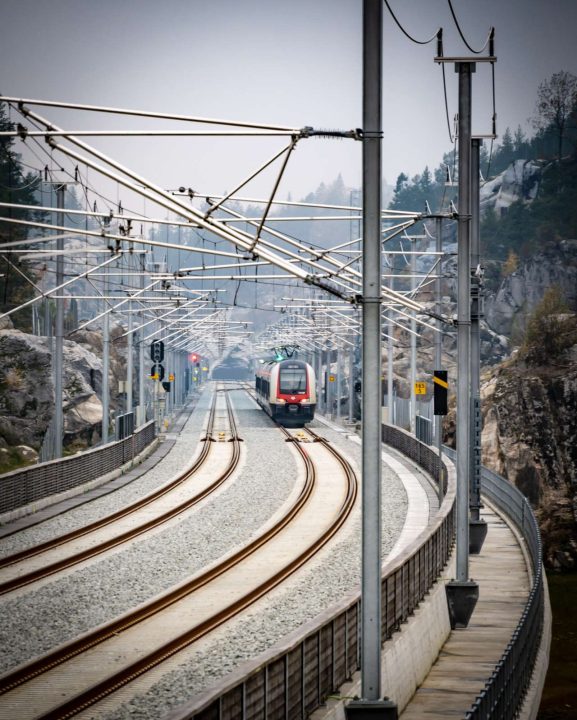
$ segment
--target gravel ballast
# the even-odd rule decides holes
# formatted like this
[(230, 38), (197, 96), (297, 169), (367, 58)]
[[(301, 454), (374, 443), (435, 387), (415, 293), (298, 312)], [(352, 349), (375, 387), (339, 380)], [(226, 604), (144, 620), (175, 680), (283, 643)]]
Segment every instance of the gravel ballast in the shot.
[[(296, 475), (295, 461), (281, 435), (259, 409), (241, 410), (237, 413), (247, 460), (238, 477), (229, 481), (211, 502), (207, 502), (176, 525), (118, 551), (30, 592), (0, 599), (0, 644), (7, 649), (0, 658), (0, 672), (4, 671), (123, 613), (184, 579), (248, 540), (282, 504), (292, 489)], [(189, 460), (196, 446), (210, 398), (206, 392), (205, 403), (200, 403), (168, 457), (170, 464), (162, 477), (163, 483)], [(135, 499), (139, 493), (136, 488), (126, 488), (96, 502), (108, 504), (110, 513)], [(148, 480), (139, 481), (141, 493), (149, 492), (152, 486), (161, 484), (157, 478), (155, 484)], [(85, 506), (74, 511), (73, 525), (77, 526), (78, 514), (94, 516)], [(66, 532), (66, 521), (59, 517), (58, 533)], [(247, 423), (243, 417), (248, 411)], [(26, 532), (39, 532), (36, 528)]]
[[(0, 643), (9, 650), (0, 661), (1, 672), (124, 612), (173, 585), (249, 539), (283, 505), (293, 488), (297, 473), (296, 460), (276, 427), (243, 391), (231, 391), (246, 460), (238, 476), (210, 501), (175, 525), (44, 586), (13, 599), (0, 599)], [(113, 720), (128, 718), (157, 720), (243, 663), (265, 650), (355, 589), (360, 581), (360, 512), (358, 508), (346, 535), (285, 586), (272, 592), (253, 610), (203, 644), (202, 650), (188, 652), (182, 663), (144, 693), (112, 711), (93, 716)], [(212, 393), (205, 391), (168, 456), (146, 475), (119, 491), (2, 541), (0, 549), (7, 554), (36, 543), (97, 519), (131, 502), (163, 484), (195, 454)], [(407, 507), (407, 496), (400, 479), (383, 464), (383, 522), (382, 547), (384, 556), (391, 550), (402, 529)], [(316, 421), (310, 426), (330, 441), (360, 468), (361, 447), (343, 435)]]
[[(357, 588), (360, 583), (360, 507), (346, 537), (324, 552), (293, 580), (272, 592), (259, 602), (257, 607), (238, 620), (227, 625), (226, 631), (215, 633), (214, 640), (206, 643), (201, 651), (190, 651), (182, 665), (168, 673), (148, 690), (112, 711), (103, 713), (104, 720), (124, 720), (128, 718), (147, 720), (162, 718), (174, 708), (198, 694), (245, 662), (254, 658), (271, 647), (289, 633), (311, 620)], [(382, 549), (384, 555), (389, 553), (403, 527), (407, 506), (407, 495), (401, 482), (388, 466), (383, 465), (383, 516)], [(361, 461), (361, 446), (347, 439), (343, 433), (333, 431), (317, 420), (308, 425), (332, 443), (359, 468)]]

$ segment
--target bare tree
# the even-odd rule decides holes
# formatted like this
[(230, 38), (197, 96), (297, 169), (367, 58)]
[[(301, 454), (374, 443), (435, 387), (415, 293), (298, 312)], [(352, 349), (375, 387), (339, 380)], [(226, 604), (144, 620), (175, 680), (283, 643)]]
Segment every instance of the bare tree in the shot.
[(558, 157), (561, 161), (563, 141), (568, 121), (577, 104), (577, 77), (567, 71), (561, 71), (552, 75), (550, 79), (543, 82), (539, 85), (534, 119), (533, 124), (537, 129), (544, 130), (553, 127), (556, 131), (558, 138)]

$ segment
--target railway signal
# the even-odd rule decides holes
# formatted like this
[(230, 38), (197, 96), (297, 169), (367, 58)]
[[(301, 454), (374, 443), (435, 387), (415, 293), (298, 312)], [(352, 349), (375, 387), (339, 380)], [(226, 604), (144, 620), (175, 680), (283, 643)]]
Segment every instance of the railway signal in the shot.
[(161, 363), (156, 363), (151, 367), (150, 376), (153, 379), (162, 381), (164, 377), (164, 367)]
[(150, 347), (150, 354), (151, 360), (155, 363), (161, 363), (164, 358), (164, 343), (160, 340), (152, 340)]

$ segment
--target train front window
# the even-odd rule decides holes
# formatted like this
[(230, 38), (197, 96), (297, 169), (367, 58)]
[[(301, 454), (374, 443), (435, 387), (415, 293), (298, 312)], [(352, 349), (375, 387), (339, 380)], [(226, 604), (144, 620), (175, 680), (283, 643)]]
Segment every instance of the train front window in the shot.
[(279, 392), (282, 394), (304, 394), (306, 391), (306, 372), (305, 368), (282, 368), (280, 372), (279, 385)]

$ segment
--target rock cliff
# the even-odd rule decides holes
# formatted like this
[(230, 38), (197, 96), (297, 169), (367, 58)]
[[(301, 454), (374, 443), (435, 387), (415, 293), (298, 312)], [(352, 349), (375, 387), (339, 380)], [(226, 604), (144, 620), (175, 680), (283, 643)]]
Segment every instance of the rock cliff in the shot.
[[(2, 359), (0, 370), (0, 471), (5, 471), (24, 462), (34, 462), (41, 448), (54, 416), (54, 382), (52, 370), (52, 339), (28, 334), (15, 329), (5, 320), (0, 330), (0, 355)], [(68, 452), (88, 447), (100, 439), (102, 418), (101, 390), (102, 386), (102, 340), (99, 333), (85, 331), (74, 333), (74, 340), (65, 340), (63, 348), (64, 366), (63, 386), (64, 400), (64, 447)], [(117, 407), (117, 381), (124, 373), (126, 348), (112, 342), (110, 379), (112, 411)], [(119, 326), (112, 331), (113, 339), (122, 332)]]
[(503, 280), (496, 294), (487, 296), (485, 312), (485, 320), (490, 329), (500, 335), (515, 339), (523, 334), (528, 317), (543, 297), (547, 289), (554, 286), (559, 288), (570, 308), (577, 308), (577, 240), (564, 240), (547, 246), (541, 251), (526, 261), (514, 272)]
[(484, 375), (482, 389), (483, 422), (482, 441), (483, 463), (510, 480), (525, 494), (536, 509), (542, 532), (545, 560), (548, 567), (559, 569), (577, 568), (577, 315), (569, 314), (559, 320), (559, 330), (565, 338), (564, 348), (546, 364), (534, 364), (526, 349)]
[(501, 173), (491, 180), (483, 184), (480, 190), (480, 208), (482, 215), (491, 208), (499, 215), (514, 203), (520, 201), (526, 203), (531, 202), (537, 195), (544, 165), (535, 161), (519, 159), (513, 162)]

